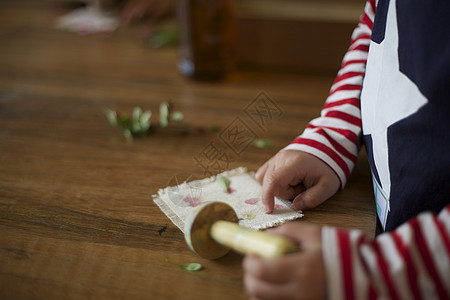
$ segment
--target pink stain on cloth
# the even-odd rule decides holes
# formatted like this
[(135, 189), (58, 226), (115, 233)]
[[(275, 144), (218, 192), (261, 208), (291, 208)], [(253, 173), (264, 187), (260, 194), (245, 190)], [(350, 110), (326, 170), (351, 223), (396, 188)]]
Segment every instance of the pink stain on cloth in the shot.
[[(223, 172), (220, 174), (206, 178), (163, 188), (159, 190), (157, 194), (153, 195), (153, 201), (182, 232), (184, 232), (184, 225), (189, 216), (192, 212), (199, 204), (210, 201), (217, 201), (229, 204), (235, 211), (240, 221), (239, 224), (245, 227), (258, 230), (276, 226), (290, 220), (301, 218), (303, 213), (294, 209), (291, 201), (275, 198), (274, 209), (273, 213), (269, 214), (265, 213), (264, 206), (260, 200), (262, 189), (261, 185), (254, 177), (254, 172), (248, 172), (246, 168), (242, 167)], [(231, 193), (225, 193), (222, 185), (217, 182), (218, 176), (224, 176), (230, 180), (229, 186), (234, 191)]]
[(190, 207), (195, 207), (203, 203), (202, 202), (200, 199), (201, 198), (196, 197), (192, 197), (188, 196), (183, 199), (184, 202), (188, 203)]
[[(258, 198), (252, 198), (248, 199), (244, 201), (245, 203), (250, 205), (254, 205), (258, 204), (258, 203), (260, 199)], [(274, 204), (274, 210), (275, 210), (279, 209), (283, 207), (283, 205), (278, 204)]]
[(229, 188), (227, 192), (225, 193), (230, 194), (231, 194), (235, 192), (236, 192), (236, 190), (232, 188)]
[(277, 210), (282, 208), (283, 206), (279, 204), (275, 204), (274, 206), (274, 210)]
[(246, 204), (254, 205), (258, 203), (259, 202), (259, 198), (251, 198), (244, 201)]

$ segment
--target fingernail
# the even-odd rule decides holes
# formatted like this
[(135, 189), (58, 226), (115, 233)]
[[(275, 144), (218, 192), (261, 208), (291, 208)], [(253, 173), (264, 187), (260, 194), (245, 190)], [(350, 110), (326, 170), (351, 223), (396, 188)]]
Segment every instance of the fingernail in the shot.
[(262, 183), (262, 180), (260, 172), (256, 172), (255, 177), (255, 178), (258, 182)]
[(302, 210), (302, 207), (301, 202), (297, 202), (293, 203), (295, 205), (293, 205), (296, 210)]

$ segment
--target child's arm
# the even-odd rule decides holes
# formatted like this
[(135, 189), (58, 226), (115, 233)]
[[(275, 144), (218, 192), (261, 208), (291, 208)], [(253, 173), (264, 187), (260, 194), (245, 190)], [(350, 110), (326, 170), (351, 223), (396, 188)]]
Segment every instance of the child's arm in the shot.
[(287, 148), (305, 151), (318, 157), (328, 164), (337, 174), (341, 182), (341, 187), (344, 186), (356, 161), (362, 135), (360, 105), (360, 98), (363, 80), (365, 73), (373, 23), (376, 9), (375, 0), (371, 0), (367, 2), (359, 23), (352, 35), (351, 44), (343, 59), (341, 68), (331, 88), (330, 93), (321, 111), (320, 117), (313, 120), (308, 124), (304, 132), (291, 143)]
[(372, 241), (366, 242), (361, 232), (341, 230), (333, 228), (324, 228), (322, 232), (322, 246), (327, 277), (329, 299), (450, 299), (450, 204), (438, 216), (428, 213), (421, 214), (391, 232), (382, 234)]
[[(361, 128), (360, 97), (375, 13), (376, 8), (375, 0), (369, 0), (366, 5), (364, 13), (352, 35), (351, 44), (343, 60), (341, 68), (331, 88), (330, 93), (321, 111), (321, 116), (311, 121), (303, 133), (283, 150), (299, 150), (310, 154), (316, 157), (337, 176), (340, 188), (344, 186), (355, 164), (361, 141)], [(288, 168), (280, 169), (276, 162), (281, 161), (280, 155), (294, 156), (294, 154), (285, 155), (281, 150), (277, 155), (267, 162), (258, 172), (257, 179), (263, 183), (263, 193), (262, 200), (268, 212), (272, 210), (274, 196), (282, 196), (289, 193), (293, 186), (301, 192), (298, 187), (307, 180), (313, 184), (306, 188), (316, 186), (316, 178), (296, 178), (286, 173), (301, 168), (308, 174), (313, 169), (306, 169), (301, 165), (292, 165)], [(308, 204), (299, 205), (298, 208), (310, 208), (319, 204), (335, 193), (337, 188), (329, 194), (335, 187), (334, 179), (324, 183), (330, 188), (327, 192), (317, 198), (311, 199)], [(282, 182), (286, 177), (290, 177), (291, 182)], [(299, 159), (292, 158), (292, 162)]]
[(264, 259), (248, 254), (243, 261), (244, 281), (247, 292), (252, 298), (275, 299), (444, 299), (450, 299), (450, 204), (437, 216), (430, 213), (421, 214), (391, 232), (382, 234), (372, 241), (366, 241), (362, 233), (355, 230), (351, 231), (327, 227), (322, 228), (301, 222), (291, 222), (281, 226), (272, 232), (291, 239), (299, 244), (300, 252), (273, 259)]

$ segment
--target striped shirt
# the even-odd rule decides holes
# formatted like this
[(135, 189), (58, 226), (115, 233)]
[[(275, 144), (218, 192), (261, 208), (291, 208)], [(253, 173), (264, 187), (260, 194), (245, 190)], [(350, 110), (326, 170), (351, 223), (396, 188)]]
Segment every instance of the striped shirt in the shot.
[(373, 240), (368, 242), (360, 231), (354, 230), (350, 231), (328, 227), (324, 227), (322, 231), (323, 253), (327, 279), (327, 288), (329, 299), (450, 299), (450, 204), (437, 216), (429, 212), (421, 214), (388, 233), (383, 233)]
[(339, 178), (343, 189), (353, 169), (361, 146), (365, 145), (371, 166), (378, 217), (387, 232), (370, 241), (366, 240), (361, 232), (336, 229), (327, 227), (323, 229), (323, 245), (329, 296), (334, 299), (450, 299), (450, 183), (450, 154), (450, 117), (450, 17), (450, 2), (431, 0), (425, 2), (417, 0), (368, 0), (358, 25), (352, 34), (351, 43), (319, 117), (311, 121), (301, 135), (285, 148), (299, 150), (315, 155), (331, 167)]

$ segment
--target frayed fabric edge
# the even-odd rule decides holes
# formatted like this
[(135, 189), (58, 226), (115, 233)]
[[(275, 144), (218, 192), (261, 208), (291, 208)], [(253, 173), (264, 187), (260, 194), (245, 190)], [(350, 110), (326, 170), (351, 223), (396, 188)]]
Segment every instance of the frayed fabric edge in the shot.
[(153, 199), (154, 202), (163, 212), (173, 223), (174, 224), (184, 233), (184, 222), (180, 219), (178, 215), (176, 215), (174, 211), (160, 198), (159, 197)]
[(163, 196), (169, 192), (177, 189), (182, 188), (188, 187), (188, 185), (193, 186), (201, 186), (216, 181), (217, 177), (222, 176), (234, 176), (247, 173), (253, 176), (255, 172), (247, 172), (247, 168), (243, 167), (238, 167), (238, 168), (226, 171), (216, 175), (206, 178), (192, 181), (188, 182), (184, 182), (179, 185), (166, 187), (158, 190), (158, 194), (152, 196), (154, 198)]
[[(185, 222), (161, 199), (169, 192), (179, 188), (185, 187), (188, 185), (199, 185), (199, 186), (214, 182), (220, 176), (234, 176), (246, 173), (251, 174), (249, 175), (254, 176), (255, 172), (248, 172), (246, 167), (238, 167), (207, 178), (186, 182), (186, 181), (179, 185), (166, 187), (158, 190), (158, 194), (152, 195), (154, 202), (173, 223), (184, 233), (184, 226)], [(246, 227), (255, 230), (263, 230), (269, 228), (278, 226), (288, 221), (291, 221), (302, 218), (304, 215), (301, 211), (297, 211), (297, 215), (284, 218), (283, 219), (267, 223), (260, 224)]]

